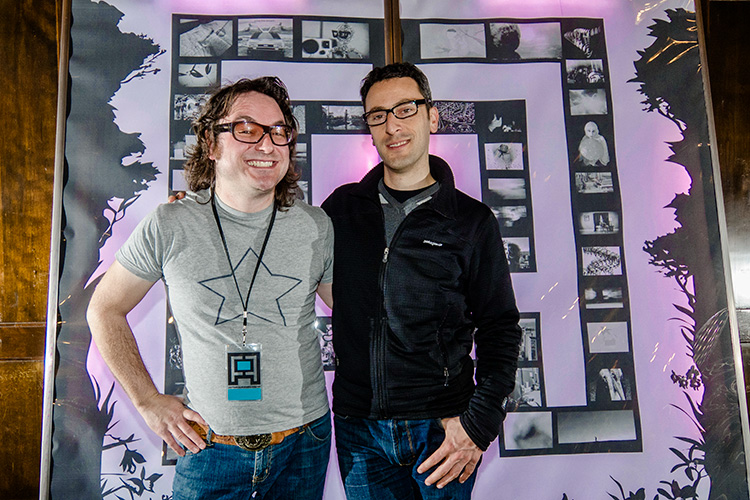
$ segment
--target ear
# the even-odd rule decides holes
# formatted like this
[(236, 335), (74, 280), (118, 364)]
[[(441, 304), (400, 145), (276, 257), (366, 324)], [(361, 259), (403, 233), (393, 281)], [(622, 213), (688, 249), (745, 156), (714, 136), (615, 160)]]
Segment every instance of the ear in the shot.
[(207, 130), (204, 134), (209, 153), (208, 158), (213, 161), (216, 161), (215, 148), (216, 145), (211, 134)]
[(438, 129), (439, 119), (439, 113), (436, 107), (433, 105), (430, 109), (429, 113), (430, 125), (430, 133), (436, 133)]

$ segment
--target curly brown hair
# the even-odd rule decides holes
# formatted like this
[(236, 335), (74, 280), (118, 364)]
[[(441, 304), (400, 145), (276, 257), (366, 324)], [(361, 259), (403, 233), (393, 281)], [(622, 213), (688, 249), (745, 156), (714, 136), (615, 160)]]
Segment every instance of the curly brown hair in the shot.
[(187, 151), (188, 157), (184, 167), (184, 175), (191, 192), (215, 187), (216, 179), (215, 161), (210, 159), (211, 145), (217, 143), (219, 131), (215, 128), (219, 121), (227, 116), (238, 97), (250, 92), (258, 92), (275, 99), (282, 113), (286, 124), (294, 129), (294, 140), (289, 144), (290, 162), (287, 173), (275, 188), (275, 198), (280, 208), (290, 207), (299, 196), (299, 188), (297, 182), (300, 176), (294, 162), (298, 124), (292, 112), (287, 88), (278, 77), (268, 76), (252, 79), (241, 79), (234, 83), (217, 89), (202, 109), (201, 114), (193, 121), (192, 126), (198, 143)]

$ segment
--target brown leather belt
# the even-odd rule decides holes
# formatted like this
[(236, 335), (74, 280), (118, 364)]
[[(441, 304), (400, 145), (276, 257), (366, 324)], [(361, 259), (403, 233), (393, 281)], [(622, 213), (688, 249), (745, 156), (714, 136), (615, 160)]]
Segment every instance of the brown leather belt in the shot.
[(265, 434), (242, 436), (221, 435), (212, 432), (210, 442), (207, 438), (208, 430), (195, 421), (188, 421), (189, 425), (198, 433), (201, 438), (210, 443), (216, 443), (237, 446), (248, 451), (260, 451), (271, 445), (278, 444), (282, 442), (287, 436), (301, 431), (309, 425), (309, 424), (282, 431)]

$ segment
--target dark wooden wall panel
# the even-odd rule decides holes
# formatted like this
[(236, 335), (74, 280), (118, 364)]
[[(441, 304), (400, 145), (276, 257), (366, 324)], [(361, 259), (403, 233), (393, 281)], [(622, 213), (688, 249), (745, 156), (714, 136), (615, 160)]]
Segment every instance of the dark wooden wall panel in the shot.
[(62, 0), (0, 0), (0, 56), (4, 65), (0, 75), (0, 153), (0, 325), (0, 498), (4, 500), (28, 500), (38, 498), (42, 409), (43, 364), (51, 225), (57, 85), (57, 19)]

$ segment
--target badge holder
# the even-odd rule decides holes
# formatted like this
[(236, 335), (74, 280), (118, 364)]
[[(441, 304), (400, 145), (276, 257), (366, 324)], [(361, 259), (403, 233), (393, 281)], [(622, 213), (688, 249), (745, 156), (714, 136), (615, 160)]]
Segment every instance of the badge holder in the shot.
[(233, 345), (225, 345), (225, 351), (227, 362), (227, 397), (229, 401), (256, 401), (262, 399), (261, 375), (261, 357), (262, 345), (257, 344)]

